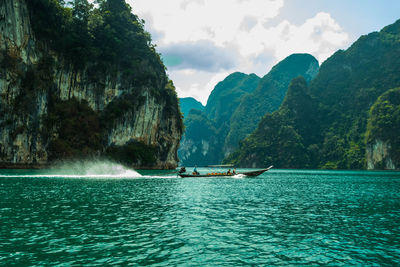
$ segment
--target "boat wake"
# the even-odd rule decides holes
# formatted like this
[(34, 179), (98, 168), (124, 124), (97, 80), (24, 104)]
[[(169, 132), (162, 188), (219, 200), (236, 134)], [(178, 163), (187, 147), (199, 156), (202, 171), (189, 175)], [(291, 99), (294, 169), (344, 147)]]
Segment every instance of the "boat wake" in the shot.
[(42, 170), (33, 172), (29, 174), (17, 173), (2, 175), (0, 177), (16, 177), (59, 178), (108, 178), (106, 179), (115, 178), (139, 178), (143, 176), (136, 171), (119, 164), (107, 161), (93, 161), (89, 162), (80, 162), (64, 163), (47, 170)]

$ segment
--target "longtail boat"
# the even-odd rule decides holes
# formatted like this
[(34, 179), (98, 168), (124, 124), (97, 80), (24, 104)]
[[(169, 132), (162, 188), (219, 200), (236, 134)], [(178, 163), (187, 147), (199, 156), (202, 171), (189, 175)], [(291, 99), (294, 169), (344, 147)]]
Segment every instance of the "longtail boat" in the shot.
[(273, 166), (267, 167), (269, 168), (253, 171), (243, 172), (239, 172), (235, 174), (231, 173), (221, 172), (212, 172), (204, 174), (194, 174), (178, 173), (179, 176), (183, 178), (192, 177), (228, 177), (232, 176), (241, 175), (251, 177), (255, 177), (271, 169)]

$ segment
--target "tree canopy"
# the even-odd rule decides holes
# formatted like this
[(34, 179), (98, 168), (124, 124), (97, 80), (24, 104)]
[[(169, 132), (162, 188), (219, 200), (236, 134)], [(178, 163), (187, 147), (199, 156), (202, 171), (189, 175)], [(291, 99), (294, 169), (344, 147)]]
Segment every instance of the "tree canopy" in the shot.
[[(95, 62), (95, 66), (92, 72), (95, 76), (98, 70), (123, 69), (124, 74), (136, 85), (140, 85), (149, 81), (156, 82), (155, 73), (163, 72), (165, 68), (160, 57), (151, 41), (151, 35), (144, 30), (144, 21), (133, 14), (130, 6), (123, 0), (96, 0), (93, 4), (86, 0), (74, 0), (67, 4), (62, 0), (27, 0), (30, 12), (32, 27), (37, 38), (45, 41), (53, 50), (63, 54), (65, 59), (69, 60), (75, 68), (85, 68), (88, 62)], [(140, 68), (144, 64), (149, 65), (151, 68)]]

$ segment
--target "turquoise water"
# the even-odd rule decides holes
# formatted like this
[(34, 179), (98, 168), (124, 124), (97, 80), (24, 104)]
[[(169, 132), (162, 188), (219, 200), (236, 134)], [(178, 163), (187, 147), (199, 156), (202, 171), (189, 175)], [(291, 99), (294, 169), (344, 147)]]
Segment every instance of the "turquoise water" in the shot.
[(76, 170), (22, 171), (0, 170), (0, 265), (54, 265), (65, 266), (76, 265), (97, 266), (101, 265), (216, 266), (317, 265), (321, 264), (340, 265), (400, 265), (400, 172), (330, 171), (271, 170), (256, 178), (180, 178), (166, 172), (135, 172), (116, 166), (110, 169), (96, 166), (88, 171), (76, 174)]

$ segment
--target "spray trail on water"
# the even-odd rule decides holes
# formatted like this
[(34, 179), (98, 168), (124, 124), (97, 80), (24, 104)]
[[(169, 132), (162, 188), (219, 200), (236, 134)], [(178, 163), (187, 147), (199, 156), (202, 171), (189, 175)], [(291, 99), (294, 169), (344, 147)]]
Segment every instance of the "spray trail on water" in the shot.
[(51, 169), (40, 171), (39, 173), (28, 175), (18, 175), (14, 174), (10, 175), (0, 175), (0, 177), (29, 177), (68, 178), (134, 178), (143, 177), (139, 173), (120, 164), (108, 161), (82, 161), (80, 162), (66, 162), (58, 164)]

